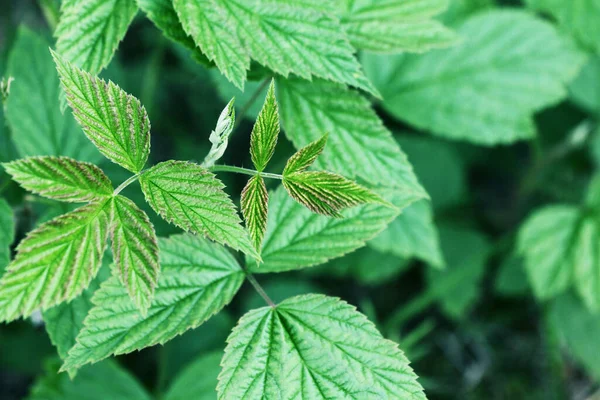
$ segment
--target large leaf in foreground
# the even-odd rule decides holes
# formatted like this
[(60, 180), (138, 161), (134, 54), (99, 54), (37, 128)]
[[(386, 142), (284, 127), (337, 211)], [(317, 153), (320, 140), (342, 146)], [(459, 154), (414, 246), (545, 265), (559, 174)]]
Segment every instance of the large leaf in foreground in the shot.
[(383, 338), (372, 323), (345, 302), (320, 295), (305, 295), (288, 299), (274, 308), (267, 307), (251, 311), (243, 316), (229, 338), (222, 363), (223, 369), (219, 377), (218, 393), (220, 399), (246, 398), (288, 398), (311, 399), (352, 398), (383, 398), (426, 399), (423, 390), (403, 353), (398, 348), (396, 344)]
[(130, 296), (143, 315), (145, 315), (153, 297), (159, 274), (159, 250), (155, 231), (146, 213), (137, 207), (134, 202), (124, 196), (117, 196), (113, 198), (111, 210), (111, 226), (110, 233), (112, 244), (112, 250), (115, 263), (115, 271), (126, 288)]
[(75, 117), (90, 140), (94, 143), (101, 153), (112, 161), (135, 173), (141, 172), (147, 160), (150, 150), (150, 122), (146, 111), (138, 99), (128, 94), (111, 81), (107, 82), (75, 66), (53, 52), (54, 58), (68, 102), (73, 111)]
[(124, 354), (157, 344), (162, 344), (188, 330), (197, 327), (229, 303), (243, 282), (244, 276), (241, 268), (233, 256), (225, 248), (187, 233), (160, 240), (161, 273), (154, 298), (145, 317), (141, 315), (125, 289), (116, 277), (109, 278), (95, 294), (92, 300), (95, 306), (84, 321), (85, 327), (77, 339), (77, 343), (69, 353), (62, 370), (78, 368), (86, 364), (96, 362), (112, 355)]
[[(78, 126), (70, 111), (61, 112), (58, 102), (60, 87), (58, 75), (48, 48), (51, 44), (27, 28), (20, 27), (12, 47), (8, 63), (7, 75), (14, 78), (6, 105), (6, 118), (9, 125), (15, 147), (21, 157), (41, 155), (68, 156), (79, 160), (95, 162), (102, 158)], [(3, 148), (0, 152), (8, 150)]]
[(249, 267), (255, 273), (280, 272), (321, 264), (330, 259), (339, 257), (365, 245), (366, 241), (372, 238), (385, 228), (390, 221), (398, 214), (398, 210), (384, 205), (365, 205), (341, 212), (343, 218), (336, 219), (315, 214), (296, 202), (287, 195), (282, 186), (277, 191), (273, 192), (270, 197), (267, 229), (261, 254), (264, 263), (259, 265), (253, 264)]
[(70, 300), (78, 296), (89, 284), (100, 268), (108, 234), (108, 216), (105, 209), (106, 204), (103, 202), (90, 204), (48, 222), (33, 231), (18, 245), (16, 259), (7, 267), (6, 272), (0, 281), (0, 321), (10, 321), (22, 316), (29, 316), (36, 309), (46, 309), (64, 301)]
[(379, 185), (395, 187), (405, 192), (407, 198), (415, 199), (427, 197), (414, 174), (410, 165), (397, 143), (372, 108), (369, 102), (357, 92), (340, 85), (322, 80), (306, 81), (294, 78), (286, 80), (277, 80), (277, 90), (283, 127), (286, 135), (294, 144), (296, 148), (301, 148), (329, 133), (327, 147), (316, 163), (319, 168), (338, 173), (349, 178), (359, 177), (368, 182)]
[(237, 250), (241, 250), (252, 256), (258, 257), (247, 233), (241, 225), (241, 221), (230, 198), (223, 190), (224, 184), (206, 169), (196, 164), (180, 161), (168, 161), (159, 164), (146, 171), (140, 178), (141, 187), (148, 202), (156, 212), (168, 221), (187, 231), (206, 236), (220, 243), (228, 245)]
[(81, 162), (65, 157), (33, 157), (17, 160), (3, 165), (5, 169), (17, 183), (27, 190), (48, 198), (69, 202), (88, 202), (109, 197), (114, 191), (111, 183), (102, 170), (93, 164)]
[(535, 112), (552, 105), (566, 97), (566, 84), (576, 75), (585, 58), (568, 39), (560, 35), (551, 24), (523, 11), (496, 10), (471, 16), (458, 30), (464, 41), (462, 45), (445, 50), (431, 52), (421, 56), (396, 56), (383, 59), (377, 56), (365, 57), (366, 70), (383, 93), (383, 106), (389, 113), (419, 128), (450, 139), (460, 139), (483, 145), (507, 143), (535, 136), (535, 128), (532, 117)]
[(63, 0), (61, 6), (61, 13), (60, 20), (55, 33), (57, 40), (56, 48), (67, 60), (93, 74), (97, 74), (108, 65), (127, 30), (137, 11), (136, 0)]

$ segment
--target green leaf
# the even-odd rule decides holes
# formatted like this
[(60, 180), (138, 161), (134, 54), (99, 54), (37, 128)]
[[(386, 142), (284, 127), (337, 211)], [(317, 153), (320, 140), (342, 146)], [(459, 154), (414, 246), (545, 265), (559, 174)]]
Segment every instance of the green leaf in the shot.
[(308, 172), (296, 172), (284, 175), (283, 181), (283, 185), (288, 193), (292, 198), (312, 211), (316, 213), (329, 216), (340, 217), (339, 211), (359, 205), (371, 203), (387, 204), (382, 198), (370, 190), (355, 183), (339, 175), (325, 172), (306, 171)]
[(481, 285), (491, 248), (489, 241), (485, 236), (474, 230), (451, 225), (440, 227), (440, 236), (443, 254), (446, 260), (446, 268), (443, 270), (428, 268), (427, 273), (428, 290), (438, 301), (443, 311), (449, 316), (456, 319), (464, 318), (469, 310), (479, 297), (482, 290)]
[(136, 0), (139, 7), (146, 15), (162, 32), (166, 37), (180, 44), (189, 49), (197, 49), (194, 41), (184, 30), (173, 5), (173, 0)]
[(509, 256), (501, 263), (494, 281), (494, 287), (496, 292), (501, 295), (507, 297), (519, 297), (528, 294), (529, 290), (529, 285), (522, 257), (519, 257), (513, 254)]
[(180, 161), (168, 161), (159, 164), (146, 171), (140, 178), (141, 186), (147, 201), (158, 214), (168, 221), (187, 231), (206, 236), (222, 244), (226, 244), (255, 258), (259, 258), (247, 233), (241, 225), (241, 221), (229, 196), (223, 191), (224, 185), (212, 173), (196, 164)]
[(11, 256), (10, 247), (15, 237), (15, 226), (14, 215), (11, 207), (4, 199), (0, 198), (0, 273), (3, 273), (5, 267), (9, 264)]
[(403, 210), (401, 214), (380, 234), (367, 244), (380, 252), (386, 253), (390, 253), (403, 258), (410, 258), (414, 257), (426, 262), (432, 266), (440, 268), (444, 266), (444, 261), (439, 242), (438, 233), (433, 220), (433, 214), (431, 208), (431, 203), (426, 200), (422, 200), (412, 204)]
[(104, 199), (112, 195), (113, 189), (111, 182), (101, 169), (90, 163), (81, 162), (65, 157), (33, 157), (17, 160), (3, 165), (5, 169), (17, 183), (27, 190), (48, 198), (69, 202), (88, 202)]
[(600, 116), (600, 55), (592, 55), (589, 59), (588, 63), (584, 66), (576, 79), (572, 82), (570, 87), (571, 97), (573, 101), (587, 111)]
[(200, 48), (234, 84), (242, 89), (250, 58), (285, 77), (294, 74), (308, 80), (314, 76), (354, 86), (376, 94), (377, 92), (366, 78), (353, 54), (354, 50), (350, 45), (337, 18), (326, 15), (291, 1), (279, 1), (275, 4), (267, 4), (257, 0), (244, 1), (238, 0), (174, 0), (174, 4), (185, 30), (193, 37)]
[(50, 43), (25, 27), (20, 27), (14, 42), (8, 63), (8, 75), (14, 77), (11, 87), (11, 91), (6, 104), (6, 118), (12, 132), (12, 139), (17, 150), (21, 157), (41, 155), (67, 156), (84, 161), (97, 162), (102, 157), (81, 131), (70, 112), (62, 114), (57, 101), (60, 91), (58, 75), (48, 49)]
[(106, 82), (76, 67), (57, 54), (53, 52), (53, 56), (69, 103), (77, 120), (90, 140), (94, 143), (101, 153), (112, 161), (135, 173), (139, 173), (143, 168), (148, 158), (150, 150), (150, 123), (146, 110), (136, 98), (128, 94), (111, 81)]
[(70, 353), (61, 370), (77, 369), (86, 364), (96, 362), (112, 355), (124, 354), (157, 344), (163, 344), (186, 331), (197, 327), (230, 302), (244, 280), (244, 273), (235, 259), (225, 248), (195, 236), (185, 234), (159, 240), (161, 272), (154, 298), (146, 316), (141, 315), (125, 289), (115, 276), (103, 283), (92, 299), (95, 306), (90, 312), (84, 322), (85, 327), (77, 339), (77, 343)]
[(350, 398), (383, 398), (426, 399), (423, 390), (403, 353), (398, 348), (396, 344), (383, 338), (373, 324), (351, 306), (341, 300), (320, 295), (305, 295), (288, 299), (274, 308), (266, 307), (252, 311), (243, 316), (229, 338), (222, 362), (223, 369), (219, 377), (219, 399), (248, 398), (302, 398), (311, 399)]
[(519, 232), (518, 243), (519, 253), (525, 257), (525, 265), (534, 293), (539, 299), (544, 300), (554, 297), (565, 290), (571, 284), (574, 274), (574, 258), (578, 250), (576, 248), (579, 213), (575, 207), (563, 205), (552, 205), (537, 211), (525, 221)]
[(115, 400), (151, 400), (150, 396), (139, 382), (113, 360), (109, 360), (82, 370), (74, 379), (70, 379), (66, 374), (57, 374), (59, 363), (53, 359), (46, 367), (46, 375), (38, 379), (31, 391), (28, 400), (104, 400), (108, 399)]
[(217, 385), (217, 380), (220, 370), (220, 362), (223, 355), (222, 351), (216, 351), (200, 357), (192, 364), (190, 365), (180, 374), (164, 396), (164, 400), (212, 400), (216, 398), (217, 394), (215, 388)]
[(552, 25), (525, 12), (512, 10), (497, 10), (474, 15), (461, 25), (458, 32), (465, 39), (462, 45), (450, 49), (432, 52), (421, 56), (365, 57), (366, 70), (383, 93), (383, 106), (390, 114), (419, 128), (447, 138), (464, 140), (483, 145), (502, 144), (535, 137), (535, 129), (532, 117), (535, 112), (560, 102), (566, 95), (565, 85), (577, 74), (585, 59), (572, 43), (559, 35)]
[(61, 6), (61, 16), (55, 32), (57, 39), (56, 50), (66, 60), (94, 75), (98, 73), (109, 64), (120, 42), (124, 37), (130, 24), (137, 12), (136, 0), (90, 0), (86, 1), (72, 0), (63, 0)]
[(315, 214), (296, 202), (287, 195), (285, 189), (281, 187), (270, 195), (267, 229), (261, 254), (264, 263), (259, 265), (251, 264), (248, 268), (253, 272), (259, 273), (280, 272), (322, 264), (330, 259), (337, 258), (364, 246), (366, 241), (371, 239), (384, 229), (398, 214), (399, 210), (381, 205), (366, 205), (350, 209), (342, 212), (343, 219), (335, 219)]
[(328, 134), (325, 134), (318, 139), (308, 144), (297, 151), (287, 162), (283, 172), (284, 175), (289, 175), (295, 173), (304, 171), (310, 167), (324, 150), (328, 139)]
[(360, 1), (346, 0), (341, 21), (351, 43), (354, 47), (368, 51), (396, 53), (401, 52), (423, 52), (431, 49), (447, 47), (458, 42), (455, 34), (440, 23), (430, 18), (447, 9), (448, 0), (358, 0)]
[(253, 242), (257, 250), (261, 249), (263, 239), (266, 231), (268, 208), (268, 193), (263, 178), (259, 175), (254, 175), (248, 182), (241, 194), (241, 207), (245, 222)]
[(600, 315), (591, 313), (587, 307), (575, 296), (570, 294), (566, 294), (559, 297), (552, 302), (549, 308), (549, 317), (553, 327), (558, 333), (560, 338), (566, 345), (570, 352), (586, 369), (595, 379), (600, 379), (600, 359), (597, 354), (600, 354), (600, 343), (597, 338), (600, 337)]
[(256, 169), (260, 172), (264, 170), (274, 153), (280, 129), (279, 114), (278, 107), (275, 96), (275, 92), (274, 81), (272, 80), (268, 90), (265, 102), (259, 114), (251, 134), (251, 146), (250, 150), (252, 161)]
[(203, 167), (208, 168), (214, 165), (224, 154), (228, 145), (229, 136), (231, 135), (235, 125), (235, 118), (234, 99), (231, 99), (219, 116), (215, 129), (210, 133), (209, 140), (212, 144), (211, 148), (204, 160), (202, 164)]
[(76, 338), (83, 327), (83, 323), (86, 316), (93, 306), (91, 300), (94, 293), (99, 288), (101, 283), (110, 275), (108, 265), (105, 261), (97, 276), (93, 279), (88, 287), (77, 297), (69, 302), (62, 303), (49, 309), (43, 313), (43, 318), (46, 330), (61, 359), (66, 359), (69, 350), (76, 344)]
[(236, 29), (232, 29), (226, 15), (218, 3), (212, 0), (173, 0), (173, 6), (186, 33), (192, 37), (196, 44), (209, 60), (213, 61), (224, 75), (239, 88), (243, 89), (246, 78), (247, 71), (250, 67), (250, 56), (241, 42)]
[(105, 208), (106, 202), (88, 204), (48, 222), (31, 232), (18, 246), (16, 258), (7, 268), (6, 272), (0, 281), (0, 321), (11, 321), (21, 316), (30, 316), (36, 308), (43, 310), (76, 297), (88, 286), (100, 268), (108, 234), (108, 218)]
[(145, 212), (138, 208), (134, 202), (122, 196), (117, 196), (113, 198), (111, 210), (111, 224), (110, 235), (112, 243), (112, 251), (115, 263), (115, 272), (127, 290), (128, 294), (142, 314), (146, 315), (155, 291), (159, 275), (159, 252), (157, 240), (154, 228)]
[(297, 79), (277, 80), (277, 88), (283, 126), (286, 134), (296, 147), (300, 148), (320, 138), (325, 131), (330, 133), (328, 140), (329, 145), (317, 162), (318, 168), (338, 173), (351, 179), (359, 177), (372, 184), (395, 187), (404, 192), (410, 201), (427, 196), (419, 184), (406, 157), (370, 105), (368, 101), (356, 92), (339, 85), (319, 80), (308, 82)]
[(600, 8), (597, 0), (572, 0), (567, 2), (559, 0), (526, 0), (525, 3), (530, 7), (541, 12), (549, 14), (557, 20), (559, 24), (565, 31), (571, 35), (584, 47), (592, 52), (600, 52), (600, 27), (598, 23), (600, 20)]

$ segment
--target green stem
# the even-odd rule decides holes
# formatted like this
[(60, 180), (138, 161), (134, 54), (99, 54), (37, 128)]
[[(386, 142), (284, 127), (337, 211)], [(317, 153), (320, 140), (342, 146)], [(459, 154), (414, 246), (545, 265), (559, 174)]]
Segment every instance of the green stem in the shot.
[(139, 178), (142, 173), (143, 172), (141, 172), (134, 175), (129, 178), (116, 188), (112, 196), (116, 196), (123, 190), (128, 186)]
[(261, 297), (265, 300), (268, 305), (273, 308), (277, 308), (275, 304), (270, 298), (267, 294), (266, 292), (251, 273), (245, 269), (244, 270), (244, 271), (248, 280)]
[(246, 168), (226, 165), (215, 165), (211, 167), (210, 166), (209, 170), (215, 172), (231, 172), (254, 176), (258, 174), (265, 178), (270, 178), (272, 179), (283, 180), (283, 175), (261, 172), (259, 173), (258, 171)]

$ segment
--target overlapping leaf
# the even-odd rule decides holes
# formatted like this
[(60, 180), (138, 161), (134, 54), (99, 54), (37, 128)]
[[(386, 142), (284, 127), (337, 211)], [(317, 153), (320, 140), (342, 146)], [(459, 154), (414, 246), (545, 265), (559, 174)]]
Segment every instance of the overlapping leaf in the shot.
[(165, 36), (174, 41), (181, 44), (187, 48), (192, 49), (196, 48), (194, 41), (184, 30), (178, 17), (173, 5), (173, 0), (136, 0), (139, 7), (156, 26), (162, 31)]
[(108, 65), (127, 30), (137, 11), (136, 0), (63, 0), (61, 6), (61, 13), (60, 20), (55, 32), (57, 39), (57, 50), (66, 60), (83, 69), (93, 74), (97, 74)]
[(419, 184), (406, 157), (367, 101), (356, 92), (339, 85), (320, 80), (308, 82), (297, 79), (278, 80), (277, 85), (282, 121), (285, 133), (298, 149), (318, 139), (325, 133), (329, 132), (328, 145), (316, 164), (319, 168), (338, 173), (349, 178), (359, 177), (374, 184), (394, 187), (405, 194), (408, 202), (425, 197), (425, 192)]
[(248, 230), (255, 246), (257, 250), (261, 249), (262, 243), (266, 230), (268, 210), (268, 193), (263, 178), (259, 175), (255, 175), (248, 182), (241, 194), (241, 204), (242, 212)]
[(290, 198), (282, 187), (270, 195), (267, 229), (261, 254), (264, 263), (259, 265), (253, 264), (248, 268), (257, 273), (280, 272), (307, 267), (324, 263), (328, 260), (339, 257), (365, 245), (366, 240), (371, 239), (384, 229), (398, 214), (399, 210), (381, 205), (366, 205), (350, 209), (342, 212), (343, 219), (335, 219), (315, 214)]
[(11, 321), (21, 316), (28, 316), (36, 309), (46, 309), (60, 303), (77, 297), (89, 284), (100, 268), (108, 233), (108, 218), (105, 208), (105, 201), (87, 205), (44, 224), (32, 232), (18, 245), (16, 259), (8, 266), (4, 275), (0, 281), (0, 321)]
[(455, 34), (440, 23), (430, 18), (447, 9), (448, 0), (406, 0), (402, 1), (394, 0), (344, 0), (343, 12), (341, 22), (353, 46), (359, 49), (377, 52), (423, 52), (435, 48), (447, 47), (456, 43), (457, 39)]
[(159, 255), (157, 239), (154, 228), (145, 212), (138, 208), (134, 202), (122, 196), (117, 196), (112, 199), (111, 216), (111, 226), (110, 233), (112, 244), (112, 249), (116, 270), (121, 281), (126, 288), (129, 295), (142, 314), (146, 315), (151, 303), (157, 283), (159, 274)]
[(213, 240), (244, 252), (254, 257), (259, 257), (242, 225), (232, 201), (223, 190), (224, 185), (212, 173), (196, 164), (179, 161), (167, 161), (159, 164), (146, 171), (140, 178), (141, 186), (147, 200), (154, 210), (165, 219), (187, 231), (207, 236)]
[(145, 317), (140, 314), (123, 286), (115, 276), (103, 283), (92, 299), (95, 306), (84, 321), (85, 326), (62, 368), (64, 370), (79, 368), (85, 364), (99, 361), (113, 354), (123, 354), (157, 344), (162, 344), (188, 330), (198, 326), (229, 303), (243, 282), (244, 276), (243, 271), (235, 259), (225, 248), (195, 236), (186, 234), (159, 240), (161, 264), (161, 272), (155, 296)]
[(306, 79), (318, 77), (350, 85), (376, 93), (371, 84), (365, 77), (341, 26), (338, 19), (332, 16), (326, 15), (291, 1), (279, 1), (270, 5), (259, 0), (242, 1), (238, 0), (196, 0), (192, 1), (174, 0), (174, 5), (185, 30), (193, 37), (200, 48), (234, 84), (242, 88), (250, 62), (250, 58), (286, 77), (291, 73)]
[[(58, 101), (60, 91), (58, 75), (48, 48), (50, 43), (27, 28), (20, 26), (9, 57), (7, 74), (14, 78), (6, 105), (6, 117), (12, 133), (12, 139), (19, 155), (23, 157), (40, 155), (67, 156), (80, 160), (94, 162), (99, 161), (102, 157), (81, 131), (70, 112), (61, 113)], [(7, 145), (0, 153), (9, 149)]]
[(251, 311), (242, 318), (230, 337), (222, 362), (223, 370), (219, 376), (218, 399), (247, 398), (300, 398), (304, 399), (355, 398), (383, 398), (426, 399), (423, 390), (403, 353), (398, 349), (396, 344), (383, 338), (372, 323), (345, 302), (320, 295), (305, 295), (288, 299), (274, 308), (268, 307)]
[(146, 110), (136, 98), (128, 94), (112, 82), (106, 82), (76, 67), (53, 52), (54, 58), (69, 104), (73, 110), (75, 117), (88, 137), (104, 155), (112, 161), (135, 173), (140, 172), (146, 163), (150, 150), (150, 123)]
[(32, 157), (11, 162), (3, 165), (6, 170), (21, 186), (27, 190), (48, 198), (69, 202), (87, 202), (104, 199), (112, 195), (113, 189), (111, 182), (101, 169), (92, 164), (81, 162), (65, 157), (47, 157)]
[(522, 11), (496, 10), (474, 15), (461, 25), (458, 32), (465, 39), (461, 45), (445, 50), (431, 52), (422, 56), (365, 57), (365, 68), (383, 94), (383, 107), (392, 115), (417, 127), (447, 138), (467, 140), (478, 144), (489, 145), (512, 142), (533, 137), (535, 132), (532, 116), (535, 112), (554, 104), (566, 97), (565, 85), (576, 75), (585, 58), (569, 40), (561, 36), (551, 24)]

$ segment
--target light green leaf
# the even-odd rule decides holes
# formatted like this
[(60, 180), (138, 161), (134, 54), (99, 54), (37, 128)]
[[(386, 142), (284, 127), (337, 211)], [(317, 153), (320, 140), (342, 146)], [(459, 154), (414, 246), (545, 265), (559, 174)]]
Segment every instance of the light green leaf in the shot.
[(150, 396), (138, 381), (113, 360), (108, 360), (102, 363), (83, 369), (73, 380), (66, 375), (57, 373), (59, 365), (58, 361), (52, 360), (46, 367), (46, 375), (38, 379), (31, 391), (28, 400), (132, 400), (151, 400)]
[(287, 162), (283, 172), (286, 176), (291, 174), (304, 171), (310, 167), (324, 150), (328, 139), (328, 134), (325, 134), (318, 139), (308, 144), (297, 151)]
[(68, 156), (80, 160), (94, 162), (101, 160), (101, 156), (81, 131), (70, 112), (61, 113), (58, 101), (60, 90), (58, 76), (48, 48), (50, 43), (25, 27), (20, 27), (9, 58), (7, 75), (14, 77), (6, 106), (6, 118), (12, 132), (12, 139), (20, 157), (40, 155)]
[(94, 75), (98, 73), (109, 64), (120, 42), (124, 37), (131, 22), (137, 12), (136, 0), (63, 0), (61, 6), (61, 16), (55, 32), (57, 39), (56, 50), (66, 60)]
[(208, 168), (213, 166), (223, 155), (227, 149), (229, 137), (234, 129), (235, 123), (235, 117), (234, 100), (232, 98), (223, 110), (218, 118), (216, 126), (209, 136), (209, 140), (212, 144), (211, 148), (209, 152), (202, 163), (202, 167)]
[(440, 23), (430, 18), (447, 9), (448, 0), (357, 0), (346, 0), (341, 20), (342, 25), (345, 30), (352, 45), (357, 48), (370, 51), (395, 53), (408, 51), (413, 52), (422, 52), (436, 48), (447, 47), (458, 42), (455, 34)]
[(585, 48), (593, 52), (600, 52), (600, 26), (598, 22), (600, 19), (600, 3), (596, 0), (572, 0), (568, 1), (556, 0), (526, 0), (525, 3), (530, 7), (541, 12), (549, 14), (557, 20), (559, 24), (565, 31), (571, 35)]
[(35, 309), (44, 309), (75, 298), (88, 286), (100, 268), (108, 234), (108, 217), (105, 211), (105, 202), (90, 204), (43, 224), (27, 236), (18, 246), (16, 258), (8, 267), (0, 282), (0, 321), (11, 321), (21, 316), (30, 316)]
[(114, 162), (135, 173), (141, 172), (147, 160), (150, 150), (150, 123), (146, 110), (136, 98), (128, 94), (112, 82), (106, 82), (72, 65), (56, 53), (52, 53), (69, 103), (77, 120), (90, 140), (94, 143), (101, 153)]
[(433, 215), (430, 202), (426, 200), (422, 200), (412, 204), (403, 210), (401, 214), (391, 223), (388, 228), (367, 244), (380, 252), (390, 253), (403, 258), (410, 258), (414, 257), (426, 262), (432, 266), (440, 268), (444, 266), (444, 261), (439, 242), (438, 233), (433, 220)]
[(231, 27), (227, 17), (218, 3), (213, 0), (173, 0), (173, 6), (186, 33), (192, 37), (196, 44), (208, 59), (214, 62), (222, 73), (239, 88), (243, 89), (246, 78), (247, 71), (250, 67), (250, 57), (246, 49), (243, 45), (235, 29)]
[(216, 399), (217, 395), (216, 390), (217, 380), (220, 370), (220, 362), (223, 355), (222, 351), (216, 351), (200, 357), (180, 374), (164, 396), (164, 400), (211, 400)]
[(9, 264), (11, 256), (10, 251), (10, 247), (15, 237), (15, 224), (13, 212), (11, 207), (4, 199), (0, 198), (0, 273), (3, 273), (5, 267)]
[(264, 105), (259, 114), (251, 134), (251, 146), (250, 150), (252, 161), (256, 169), (260, 172), (264, 170), (274, 153), (280, 129), (279, 114), (278, 107), (275, 96), (275, 92), (274, 81), (271, 81), (265, 101)]
[(264, 236), (266, 231), (268, 208), (268, 193), (263, 178), (259, 175), (254, 175), (248, 182), (241, 194), (241, 207), (245, 222), (253, 242), (257, 250), (261, 249)]
[(403, 353), (398, 348), (396, 344), (383, 338), (373, 324), (351, 306), (341, 300), (320, 295), (305, 295), (288, 299), (274, 308), (266, 307), (252, 311), (243, 316), (229, 338), (222, 362), (223, 369), (219, 377), (219, 399), (250, 398), (289, 398), (312, 399), (348, 398), (379, 398), (426, 399), (423, 390)]
[(549, 315), (550, 321), (555, 330), (559, 335), (561, 340), (566, 345), (570, 352), (586, 369), (595, 379), (600, 379), (600, 359), (597, 354), (600, 354), (600, 343), (597, 338), (600, 337), (600, 315), (591, 313), (587, 307), (574, 295), (569, 294), (564, 294), (551, 302)]
[(112, 355), (124, 354), (157, 344), (162, 344), (183, 333), (200, 325), (230, 302), (244, 280), (244, 273), (235, 259), (225, 248), (195, 236), (186, 234), (159, 240), (161, 271), (155, 296), (145, 318), (140, 314), (123, 286), (115, 276), (103, 283), (92, 299), (95, 306), (90, 312), (84, 322), (85, 327), (78, 337), (76, 346), (71, 351), (61, 370), (77, 369), (86, 364), (96, 362)]
[(287, 195), (285, 189), (281, 187), (270, 195), (267, 229), (261, 254), (264, 263), (259, 265), (251, 264), (248, 268), (253, 272), (259, 273), (280, 272), (322, 264), (330, 259), (337, 258), (364, 246), (366, 241), (374, 237), (386, 227), (398, 214), (399, 210), (381, 205), (367, 205), (354, 208), (342, 212), (343, 219), (335, 219), (315, 214), (296, 202)]
[(525, 265), (534, 293), (539, 299), (544, 300), (554, 297), (565, 290), (571, 283), (574, 276), (574, 261), (575, 253), (579, 251), (576, 247), (579, 213), (575, 207), (563, 205), (555, 205), (546, 207), (537, 211), (525, 221), (519, 232), (518, 243), (519, 253), (525, 257)]
[(570, 87), (571, 97), (574, 102), (586, 110), (594, 114), (600, 115), (600, 55), (592, 55), (589, 59), (587, 63), (582, 69), (577, 78), (572, 82)]
[(349, 178), (359, 177), (373, 184), (394, 187), (403, 192), (410, 201), (427, 196), (419, 184), (408, 161), (389, 131), (385, 127), (366, 99), (356, 92), (339, 85), (319, 80), (308, 82), (297, 79), (277, 80), (277, 88), (283, 126), (286, 134), (296, 147), (300, 148), (320, 138), (324, 133), (329, 132), (328, 145), (317, 163), (318, 168), (338, 173)]
[(187, 231), (206, 236), (222, 244), (226, 244), (253, 257), (259, 258), (253, 246), (247, 233), (241, 225), (241, 221), (229, 196), (223, 191), (224, 185), (212, 173), (196, 164), (180, 161), (168, 161), (159, 164), (146, 171), (140, 178), (141, 187), (148, 202), (156, 212), (168, 221)]
[(351, 85), (376, 94), (377, 92), (366, 78), (353, 54), (354, 50), (350, 45), (337, 18), (326, 15), (291, 1), (279, 1), (275, 4), (270, 4), (257, 0), (196, 0), (192, 1), (174, 0), (174, 5), (185, 29), (195, 40), (201, 49), (233, 83), (242, 89), (250, 57), (262, 65), (285, 77), (294, 74), (306, 79), (317, 77)]
[(25, 189), (48, 198), (69, 202), (89, 202), (104, 199), (112, 195), (113, 189), (112, 184), (100, 168), (90, 163), (79, 162), (67, 157), (46, 157), (31, 157), (3, 164), (6, 171)]
[(45, 328), (52, 343), (56, 348), (61, 359), (66, 359), (69, 350), (76, 344), (76, 338), (83, 327), (83, 323), (86, 316), (93, 306), (91, 300), (95, 291), (99, 289), (101, 283), (110, 276), (110, 271), (106, 259), (97, 276), (93, 279), (88, 287), (77, 297), (69, 302), (62, 303), (49, 309), (43, 313), (43, 319), (45, 323)]
[(340, 211), (344, 209), (354, 207), (361, 204), (376, 203), (391, 206), (385, 202), (382, 198), (370, 190), (351, 181), (339, 175), (326, 172), (307, 171), (305, 172), (296, 172), (289, 174), (284, 174), (283, 185), (287, 192), (292, 198), (312, 211), (319, 214), (337, 217), (341, 217)]
[(364, 57), (366, 71), (383, 93), (383, 106), (390, 114), (419, 128), (447, 138), (464, 140), (483, 145), (507, 143), (536, 136), (532, 117), (535, 112), (557, 103), (566, 97), (565, 85), (577, 74), (585, 58), (570, 41), (559, 35), (552, 25), (525, 12), (513, 10), (496, 10), (474, 15), (461, 25), (458, 32), (464, 39), (462, 45), (446, 50), (431, 52), (422, 56), (396, 56), (387, 58), (372, 56)]
[(477, 231), (449, 225), (440, 227), (440, 236), (443, 254), (446, 260), (446, 268), (442, 270), (428, 268), (427, 272), (428, 292), (438, 300), (443, 311), (449, 316), (456, 319), (464, 318), (469, 310), (480, 296), (481, 290), (481, 284), (485, 271), (487, 260), (490, 254), (491, 246), (487, 238)]
[(145, 212), (138, 208), (134, 202), (123, 196), (117, 196), (113, 198), (111, 209), (111, 222), (110, 235), (112, 243), (112, 251), (115, 263), (115, 272), (127, 290), (128, 294), (142, 314), (145, 316), (153, 298), (159, 275), (159, 252), (157, 240), (154, 228)]

